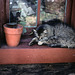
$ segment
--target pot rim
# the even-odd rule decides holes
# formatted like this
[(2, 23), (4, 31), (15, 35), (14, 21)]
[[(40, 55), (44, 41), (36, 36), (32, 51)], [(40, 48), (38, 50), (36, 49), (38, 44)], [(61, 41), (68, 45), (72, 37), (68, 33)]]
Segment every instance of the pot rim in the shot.
[(8, 28), (5, 23), (4, 28), (4, 32), (7, 34), (21, 34), (23, 31), (23, 26), (19, 24), (18, 24), (17, 28)]
[(6, 23), (6, 25), (10, 25), (13, 26), (18, 24), (14, 22), (13, 22), (11, 23)]
[(23, 26), (19, 24), (17, 24), (17, 28), (11, 28), (7, 27), (7, 24), (4, 24), (3, 27), (9, 29), (14, 29), (14, 30), (23, 28)]

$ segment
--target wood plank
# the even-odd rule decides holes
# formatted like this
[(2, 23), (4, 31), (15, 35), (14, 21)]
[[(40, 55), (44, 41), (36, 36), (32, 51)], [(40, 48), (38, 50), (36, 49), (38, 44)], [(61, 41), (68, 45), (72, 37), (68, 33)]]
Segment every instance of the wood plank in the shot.
[[(5, 4), (6, 0), (1, 0), (1, 20), (2, 24), (7, 23), (6, 22), (6, 7), (5, 9), (6, 6), (6, 2)], [(2, 25), (2, 26), (3, 26), (4, 25)], [(3, 30), (3, 29), (2, 28), (2, 30)]]
[(9, 22), (9, 1), (11, 0), (6, 0), (6, 22)]
[(71, 25), (73, 25), (75, 29), (75, 0), (73, 0), (72, 8), (72, 12), (71, 21)]
[(66, 15), (66, 22), (69, 24), (71, 24), (71, 21), (72, 9), (73, 0), (67, 0), (67, 4)]
[[(2, 36), (1, 31), (2, 31), (1, 28), (2, 27), (1, 20), (1, 11), (0, 12), (0, 48), (1, 46), (1, 34)], [(0, 6), (1, 5), (1, 0), (0, 0)], [(1, 7), (1, 6), (0, 7), (0, 11), (1, 9)]]
[(0, 6), (1, 4), (0, 9), (0, 45), (1, 45), (3, 33), (2, 35), (2, 19), (3, 7), (3, 2), (4, 1), (0, 0)]
[(37, 15), (37, 25), (41, 24), (40, 23), (40, 12), (41, 0), (38, 0), (38, 4)]
[(26, 48), (28, 49), (0, 49), (0, 64), (26, 64), (41, 63), (64, 63), (71, 62), (75, 62), (75, 49), (60, 48), (47, 48), (43, 49), (45, 48), (30, 49)]
[(0, 0), (0, 6), (1, 4), (0, 9), (0, 32), (1, 40), (1, 44), (4, 40), (4, 33), (3, 26), (6, 22), (6, 0)]

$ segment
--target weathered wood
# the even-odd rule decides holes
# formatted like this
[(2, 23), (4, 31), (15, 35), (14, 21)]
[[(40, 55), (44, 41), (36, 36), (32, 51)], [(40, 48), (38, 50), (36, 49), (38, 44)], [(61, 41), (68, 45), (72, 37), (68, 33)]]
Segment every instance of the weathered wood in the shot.
[[(1, 18), (1, 11), (0, 12), (0, 48), (1, 46), (1, 36), (2, 34), (1, 35), (2, 30), (1, 29), (2, 29)], [(0, 0), (0, 6), (1, 5), (1, 0)], [(0, 11), (1, 9), (1, 7), (1, 6), (0, 7)]]
[(1, 4), (0, 9), (0, 37), (1, 35), (0, 42), (0, 46), (2, 41), (3, 35), (3, 26), (2, 26), (4, 19), (4, 0), (0, 0), (0, 6)]
[(60, 48), (39, 48), (35, 49), (37, 48), (33, 49), (29, 49), (28, 48), (24, 49), (1, 49), (0, 52), (0, 64), (26, 64), (41, 63), (64, 63), (71, 62), (75, 62), (75, 49)]
[(71, 24), (71, 18), (72, 10), (72, 6), (73, 0), (67, 0), (67, 4), (66, 15), (66, 22), (69, 24)]
[(9, 1), (11, 0), (6, 0), (6, 22), (9, 22)]
[(41, 0), (38, 0), (38, 4), (37, 13), (37, 25), (41, 24), (40, 23), (40, 12)]
[(71, 25), (73, 25), (75, 29), (75, 0), (73, 0), (72, 8), (72, 12), (71, 21)]
[[(2, 24), (4, 24), (6, 21), (6, 7), (5, 9), (6, 6), (6, 2), (5, 4), (6, 0), (1, 0), (1, 20)], [(4, 25), (2, 25), (2, 26), (3, 26)]]
[(8, 18), (9, 8), (9, 0), (0, 0), (0, 6), (1, 4), (0, 9), (0, 46), (1, 44), (4, 40), (4, 34), (3, 25), (7, 22)]

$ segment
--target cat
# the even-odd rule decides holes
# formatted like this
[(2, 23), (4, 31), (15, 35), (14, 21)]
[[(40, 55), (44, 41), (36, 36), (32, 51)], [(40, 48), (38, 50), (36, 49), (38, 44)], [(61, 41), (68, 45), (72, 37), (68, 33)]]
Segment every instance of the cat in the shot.
[(73, 28), (67, 24), (58, 19), (54, 19), (47, 21), (43, 21), (42, 24), (37, 27), (36, 30), (34, 28), (33, 31), (35, 36), (29, 43), (30, 46), (36, 43), (39, 45), (41, 45), (45, 44), (49, 46), (50, 47), (64, 47), (71, 48), (75, 48), (75, 32)]

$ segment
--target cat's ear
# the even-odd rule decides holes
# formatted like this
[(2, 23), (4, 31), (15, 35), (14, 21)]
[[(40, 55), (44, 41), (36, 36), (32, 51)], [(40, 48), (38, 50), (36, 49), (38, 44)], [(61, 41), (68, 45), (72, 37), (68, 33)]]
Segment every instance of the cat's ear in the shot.
[(34, 29), (33, 28), (34, 35), (38, 38), (39, 38), (37, 31)]

